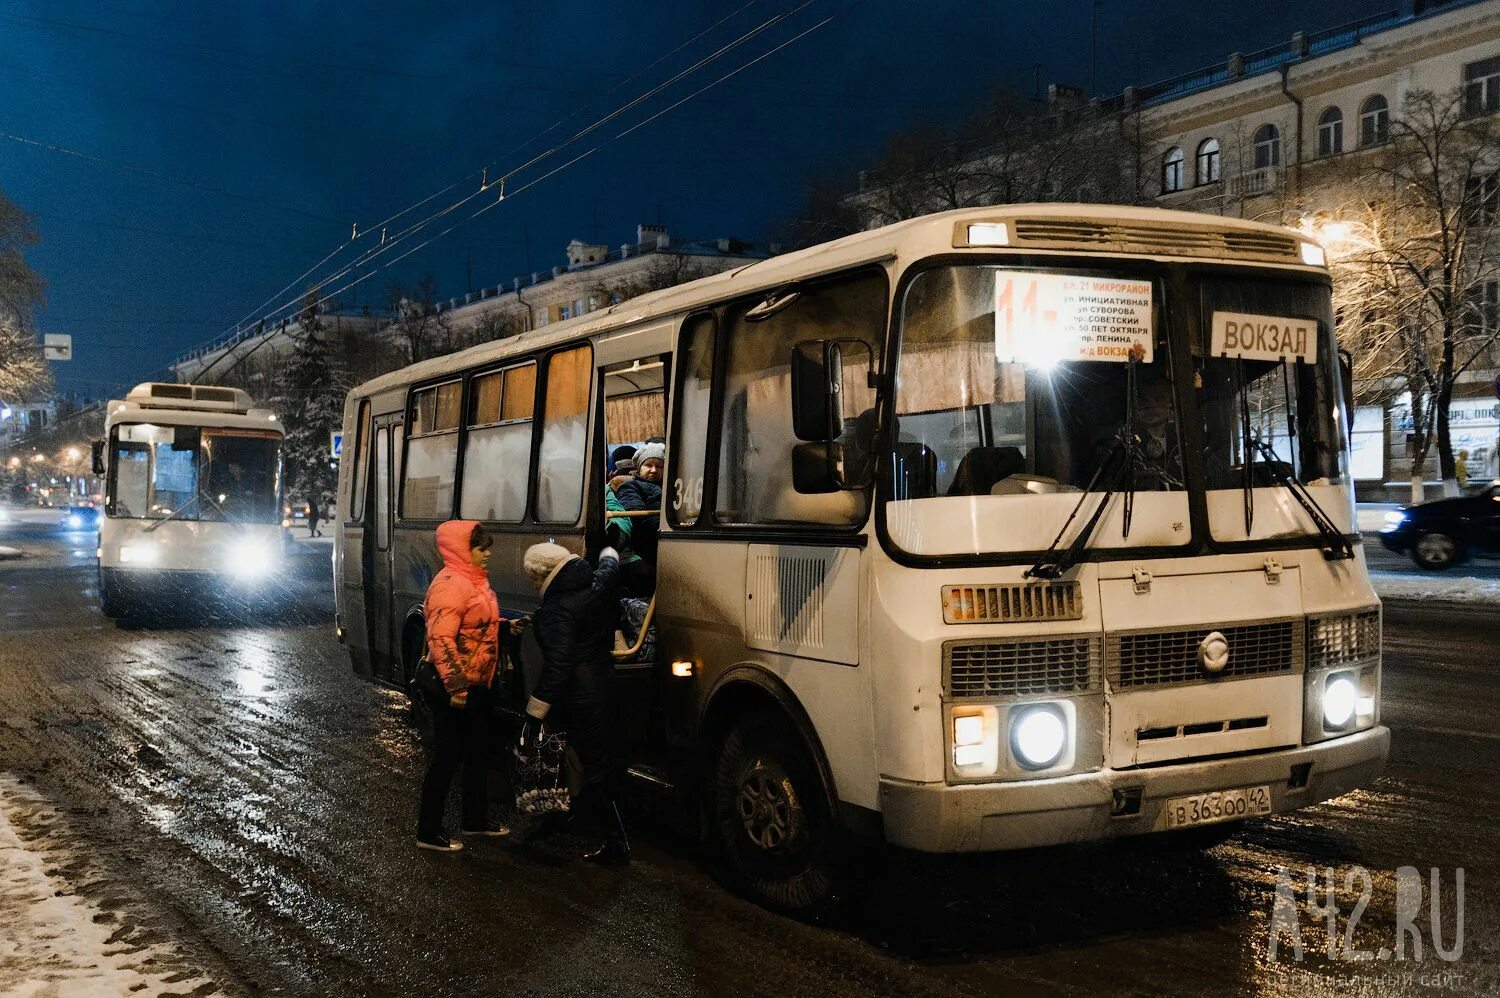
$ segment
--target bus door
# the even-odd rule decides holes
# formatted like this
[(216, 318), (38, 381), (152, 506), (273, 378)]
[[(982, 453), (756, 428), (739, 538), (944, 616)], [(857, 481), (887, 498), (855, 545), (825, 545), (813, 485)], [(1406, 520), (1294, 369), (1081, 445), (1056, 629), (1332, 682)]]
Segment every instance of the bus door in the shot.
[(375, 678), (398, 684), (404, 682), (394, 607), (393, 564), (393, 531), (403, 429), (402, 415), (378, 417), (373, 423), (373, 476), (366, 533), (364, 568), (365, 613), (372, 671)]
[[(670, 354), (654, 352), (602, 364), (598, 381), (602, 395), (604, 462), (613, 464), (612, 456), (622, 447), (640, 448), (650, 440), (664, 441)], [(653, 594), (637, 583), (637, 591), (622, 602), (620, 631), (615, 659), (617, 703), (620, 710), (620, 730), (631, 747), (648, 742), (656, 703), (655, 692), (659, 666), (651, 652), (653, 645), (640, 633), (654, 616)], [(629, 523), (629, 533), (640, 540), (638, 546), (626, 546), (621, 557), (632, 561), (644, 555), (654, 561), (656, 551), (646, 538), (659, 530), (659, 506), (655, 515), (614, 516)], [(624, 569), (631, 572), (626, 578), (638, 579), (633, 569)]]
[(366, 597), (364, 588), (368, 575), (365, 563), (370, 546), (366, 540), (374, 535), (367, 528), (373, 523), (369, 508), (371, 501), (369, 485), (372, 471), (370, 457), (373, 447), (369, 400), (361, 400), (351, 432), (345, 437), (352, 442), (346, 453), (353, 460), (348, 476), (347, 494), (340, 496), (338, 507), (342, 515), (342, 553), (340, 567), (341, 624), (356, 672), (369, 676), (370, 664), (369, 633), (366, 621)]

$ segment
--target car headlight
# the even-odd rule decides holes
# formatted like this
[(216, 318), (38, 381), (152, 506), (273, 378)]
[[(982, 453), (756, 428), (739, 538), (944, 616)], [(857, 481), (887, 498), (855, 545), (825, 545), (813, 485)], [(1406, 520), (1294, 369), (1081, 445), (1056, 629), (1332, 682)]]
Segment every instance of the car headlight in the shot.
[(68, 526), (72, 528), (80, 528), (83, 523), (82, 518), (77, 514), (70, 514), (66, 520)]
[(261, 541), (243, 540), (234, 544), (229, 553), (229, 568), (236, 575), (247, 578), (258, 578), (269, 574), (275, 569), (277, 560), (274, 548), (269, 544)]
[(1384, 524), (1382, 528), (1382, 532), (1387, 532), (1394, 531), (1400, 528), (1408, 519), (1408, 514), (1403, 511), (1397, 510), (1388, 512), (1384, 516)]
[(1012, 753), (1020, 764), (1029, 770), (1043, 770), (1056, 766), (1063, 756), (1068, 744), (1068, 724), (1063, 712), (1056, 704), (1041, 704), (1022, 708), (1011, 713), (1010, 740)]
[(152, 567), (159, 561), (160, 552), (156, 544), (142, 543), (122, 545), (119, 550), (119, 559), (122, 564), (130, 564), (142, 567)]

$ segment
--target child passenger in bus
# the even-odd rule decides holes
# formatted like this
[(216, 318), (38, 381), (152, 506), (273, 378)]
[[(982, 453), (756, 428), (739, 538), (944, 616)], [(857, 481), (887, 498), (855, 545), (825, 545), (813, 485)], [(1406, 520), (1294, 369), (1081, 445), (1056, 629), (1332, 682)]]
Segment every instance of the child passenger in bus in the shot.
[(626, 511), (649, 512), (655, 515), (610, 519), (628, 521), (628, 525), (615, 526), (616, 536), (629, 544), (626, 558), (622, 563), (622, 574), (625, 587), (632, 597), (649, 600), (654, 593), (656, 581), (657, 541), (662, 500), (662, 481), (664, 476), (665, 442), (654, 439), (645, 444), (636, 452), (637, 474), (620, 485), (616, 493), (619, 502)]

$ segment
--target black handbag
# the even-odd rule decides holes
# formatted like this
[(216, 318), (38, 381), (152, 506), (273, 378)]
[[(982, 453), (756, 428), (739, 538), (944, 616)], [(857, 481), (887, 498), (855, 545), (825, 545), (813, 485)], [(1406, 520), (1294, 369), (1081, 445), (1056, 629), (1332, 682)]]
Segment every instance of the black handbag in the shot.
[(435, 707), (447, 702), (450, 697), (442, 678), (431, 661), (427, 656), (423, 656), (408, 683), (408, 695), (415, 701), (421, 700), (431, 707)]

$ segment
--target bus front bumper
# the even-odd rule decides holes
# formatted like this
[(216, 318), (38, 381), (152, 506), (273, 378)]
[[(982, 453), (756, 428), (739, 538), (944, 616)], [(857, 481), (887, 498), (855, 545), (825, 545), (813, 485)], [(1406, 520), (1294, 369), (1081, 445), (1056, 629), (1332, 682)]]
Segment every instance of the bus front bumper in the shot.
[[(881, 780), (881, 801), (886, 840), (898, 846), (936, 853), (994, 851), (1096, 840), (1165, 830), (1165, 802), (1175, 797), (1262, 785), (1270, 786), (1271, 813), (1281, 813), (1326, 800), (1370, 783), (1382, 773), (1391, 743), (1389, 728), (1381, 727), (1311, 745), (1239, 757), (1128, 770), (1109, 770), (1027, 782), (957, 785), (908, 782), (887, 778)], [(1139, 810), (1116, 816), (1115, 811), (1128, 810), (1139, 791)]]

